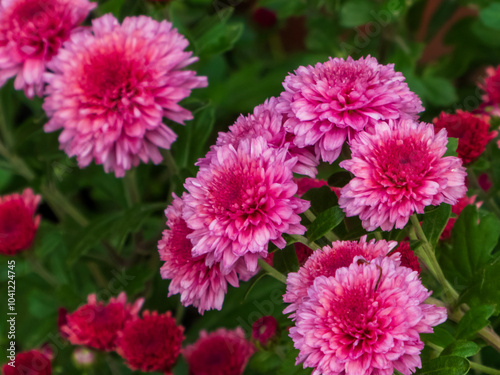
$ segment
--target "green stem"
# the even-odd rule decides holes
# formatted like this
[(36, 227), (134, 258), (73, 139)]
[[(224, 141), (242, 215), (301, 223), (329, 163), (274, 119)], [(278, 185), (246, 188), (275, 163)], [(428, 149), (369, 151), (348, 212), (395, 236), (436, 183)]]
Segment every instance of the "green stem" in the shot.
[(26, 259), (28, 262), (32, 270), (51, 286), (56, 288), (58, 284), (56, 279), (53, 277), (51, 273), (46, 270), (37, 257), (35, 257), (32, 251), (28, 251), (27, 253), (26, 251)]
[(123, 179), (127, 200), (129, 207), (133, 206), (140, 203), (141, 199), (136, 176), (136, 169), (128, 171)]
[(176, 311), (175, 316), (175, 320), (178, 326), (179, 325), (180, 325), (183, 319), (185, 311), (185, 308), (183, 304), (179, 301)]
[(2, 101), (0, 99), (0, 130), (1, 138), (5, 140), (6, 146), (10, 149), (12, 149), (14, 145), (14, 141), (12, 135), (9, 130), (4, 114)]
[(319, 245), (312, 241), (309, 241), (306, 237), (299, 235), (297, 235), (293, 234), (289, 236), (296, 240), (296, 242), (299, 242), (307, 246), (313, 250), (317, 250), (321, 248)]
[(262, 259), (258, 259), (258, 265), (271, 276), (281, 282), (285, 284), (287, 279), (286, 276), (267, 263)]
[(471, 184), (472, 184), (474, 189), (476, 190), (480, 200), (484, 202), (485, 206), (496, 214), (500, 219), (500, 209), (494, 200), (489, 196), (486, 193), (480, 186), (476, 175), (472, 168), (467, 169), (468, 179)]
[(375, 231), (377, 232), (374, 232), (374, 236), (376, 240), (381, 240), (383, 239), (382, 235), (379, 231)]
[(309, 209), (304, 212), (304, 215), (311, 223), (315, 221), (316, 219), (316, 217), (313, 212)]
[(66, 214), (74, 219), (77, 223), (83, 227), (87, 226), (89, 223), (85, 216), (78, 211), (64, 195), (52, 185), (43, 185), (41, 189), (42, 190), (42, 194), (47, 200), (52, 207), (60, 214)]
[(470, 367), (475, 370), (479, 371), (485, 374), (494, 375), (500, 375), (500, 370), (495, 369), (490, 367), (488, 367), (472, 361), (470, 361)]
[(0, 153), (9, 163), (12, 168), (13, 172), (17, 173), (26, 179), (26, 180), (31, 181), (35, 178), (35, 175), (23, 160), (17, 156), (13, 154), (0, 142)]

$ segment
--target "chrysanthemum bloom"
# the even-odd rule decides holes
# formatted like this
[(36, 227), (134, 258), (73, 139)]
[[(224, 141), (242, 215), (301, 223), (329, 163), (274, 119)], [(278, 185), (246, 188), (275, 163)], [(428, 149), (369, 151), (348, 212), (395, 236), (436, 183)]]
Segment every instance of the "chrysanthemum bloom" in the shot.
[(62, 44), (67, 40), (75, 29), (97, 5), (86, 0), (8, 0), (0, 3), (0, 86), (3, 86), (8, 79), (17, 75), (13, 86), (18, 90), (23, 89), (27, 97), (31, 98), (35, 95), (42, 96), (44, 87), (43, 76), (47, 64), (58, 52)]
[(309, 176), (314, 178), (317, 173), (316, 167), (319, 163), (311, 147), (307, 148), (299, 148), (293, 144), (294, 135), (286, 132), (283, 126), (283, 115), (277, 112), (276, 108), (278, 101), (275, 97), (271, 97), (262, 104), (255, 107), (253, 113), (246, 116), (240, 115), (234, 124), (230, 126), (228, 132), (220, 132), (215, 145), (211, 149), (205, 158), (199, 160), (195, 165), (202, 166), (207, 166), (215, 153), (217, 146), (229, 145), (230, 144), (237, 148), (239, 143), (242, 139), (253, 138), (260, 136), (264, 137), (270, 146), (277, 148), (288, 148), (288, 158), (297, 156), (297, 162), (292, 169), (292, 172)]
[(340, 166), (353, 173), (355, 177), (342, 189), (339, 204), (348, 217), (359, 216), (365, 229), (371, 231), (379, 227), (386, 232), (394, 228), (403, 228), (413, 213), (423, 213), (425, 206), (445, 203), (453, 205), (466, 193), (465, 179), (466, 173), (460, 158), (450, 156), (443, 157), (446, 151), (447, 134), (445, 129), (434, 135), (434, 125), (408, 120), (404, 120), (390, 125), (382, 122), (375, 127), (373, 133), (361, 132), (350, 142), (352, 159), (340, 162)]
[(484, 104), (487, 106), (491, 106), (493, 107), (491, 112), (496, 116), (500, 116), (500, 66), (495, 67), (497, 68), (491, 67), (487, 68), (486, 71), (487, 76), (484, 81), (480, 86), (485, 92), (483, 96)]
[(239, 327), (234, 330), (227, 330), (222, 328), (210, 333), (201, 330), (199, 339), (193, 344), (186, 347), (181, 351), (189, 366), (189, 375), (241, 375), (243, 372), (249, 359), (255, 351), (254, 345), (245, 339), (244, 331)]
[(237, 271), (240, 271), (240, 278), (246, 281), (255, 274), (247, 271), (243, 264), (225, 275), (221, 272), (219, 264), (215, 263), (209, 268), (205, 263), (206, 255), (192, 256), (192, 243), (187, 237), (192, 231), (187, 226), (182, 216), (183, 200), (175, 195), (172, 204), (164, 211), (167, 218), (167, 226), (171, 229), (163, 231), (163, 238), (159, 241), (158, 248), (161, 260), (165, 262), (160, 271), (163, 279), (171, 279), (169, 287), (169, 297), (175, 294), (180, 294), (181, 302), (184, 306), (194, 305), (202, 315), (206, 310), (214, 309), (221, 310), (228, 283), (237, 288), (239, 284)]
[(278, 332), (278, 323), (276, 319), (272, 316), (263, 316), (254, 322), (252, 326), (252, 338), (257, 341), (263, 346), (265, 346), (272, 340), (276, 337)]
[(277, 149), (268, 145), (263, 137), (249, 139), (242, 139), (237, 148), (229, 144), (217, 148), (209, 166), (200, 168), (196, 178), (188, 178), (184, 186), (190, 192), (184, 199), (183, 217), (192, 233), (187, 236), (193, 243), (192, 255), (197, 256), (206, 254), (206, 265), (211, 266), (218, 261), (224, 274), (230, 273), (235, 267), (238, 260), (243, 259), (249, 272), (254, 272), (257, 268), (258, 257), (266, 258), (268, 254), (268, 242), (272, 241), (279, 249), (287, 245), (281, 234), (303, 234), (305, 229), (298, 214), (304, 212), (309, 206), (309, 202), (296, 197), (297, 186), (292, 179), (292, 169), (298, 158), (288, 158), (286, 149)]
[(14, 255), (31, 247), (33, 241), (40, 222), (40, 216), (34, 216), (36, 210), (41, 199), (41, 195), (35, 195), (30, 188), (24, 190), (22, 194), (15, 194), (0, 196), (0, 254), (5, 255)]
[(294, 243), (294, 247), (299, 265), (302, 266), (313, 253), (314, 251), (307, 246), (301, 243), (297, 242), (298, 243)]
[(133, 304), (127, 304), (127, 295), (123, 292), (116, 298), (111, 298), (107, 306), (102, 302), (98, 302), (95, 294), (88, 295), (87, 304), (80, 307), (72, 313), (66, 314), (62, 310), (62, 315), (59, 319), (59, 329), (62, 336), (66, 338), (74, 345), (81, 345), (105, 351), (110, 351), (115, 350), (117, 337), (118, 333), (123, 329), (126, 323), (131, 320), (137, 319), (137, 314), (142, 306), (144, 299), (140, 298)]
[(407, 267), (413, 270), (418, 272), (420, 274), (421, 270), (418, 258), (410, 247), (409, 243), (405, 241), (400, 243), (401, 244), (388, 255), (392, 255), (394, 253), (399, 253), (401, 262), (401, 266)]
[(73, 35), (60, 52), (47, 66), (54, 72), (45, 75), (47, 83), (47, 97), (43, 106), (50, 120), (45, 126), (45, 131), (50, 132), (63, 129), (59, 137), (61, 147), (70, 156), (77, 156), (79, 167), (86, 167), (92, 160), (103, 165), (106, 172), (114, 171), (116, 177), (122, 177), (131, 166), (137, 166), (140, 161), (146, 163), (151, 159), (156, 165), (163, 160), (158, 148), (168, 149), (177, 136), (162, 121), (163, 117), (182, 124), (193, 117), (189, 111), (179, 106), (178, 102), (189, 96), (193, 88), (205, 87), (207, 83), (206, 77), (195, 77), (195, 71), (180, 70), (198, 59), (183, 51), (189, 42), (166, 21), (158, 22), (144, 16), (126, 18), (121, 26), (112, 15), (106, 15), (93, 21), (93, 29)]
[(292, 313), (289, 318), (294, 319), (295, 315), (294, 313), (307, 297), (307, 291), (317, 277), (322, 276), (334, 276), (337, 269), (350, 266), (356, 256), (361, 256), (368, 261), (380, 256), (386, 256), (391, 250), (397, 246), (397, 242), (381, 240), (377, 241), (374, 240), (366, 241), (367, 237), (366, 235), (360, 238), (359, 242), (353, 241), (334, 241), (331, 246), (326, 246), (321, 249), (314, 251), (298, 272), (290, 272), (287, 277), (287, 289), (286, 293), (283, 297), (284, 303), (291, 303), (284, 311), (285, 314)]
[(489, 120), (489, 116), (481, 115), (475, 115), (471, 113), (457, 110), (455, 114), (449, 114), (442, 112), (439, 117), (433, 120), (436, 130), (446, 129), (449, 137), (458, 138), (457, 154), (462, 159), (464, 164), (468, 164), (476, 160), (484, 151), (488, 142), (497, 136), (498, 132), (494, 131), (489, 132), (490, 128)]
[(296, 135), (294, 142), (299, 147), (314, 145), (317, 156), (330, 163), (337, 159), (347, 135), (351, 136), (380, 120), (399, 119), (415, 119), (417, 113), (423, 111), (420, 99), (409, 89), (402, 74), (394, 71), (394, 64), (380, 65), (375, 58), (369, 56), (358, 60), (335, 58), (323, 63), (319, 63), (314, 66), (300, 67), (286, 78), (283, 84), (285, 90), (281, 95), (281, 101), (277, 110), (288, 116), (285, 125), (286, 130)]
[(175, 363), (180, 352), (181, 346), (183, 339), (183, 327), (176, 325), (175, 319), (171, 317), (171, 313), (159, 314), (155, 312), (144, 311), (142, 319), (138, 319), (127, 322), (123, 331), (119, 334), (119, 338), (117, 344), (117, 351), (126, 361), (128, 366), (133, 370), (139, 370), (143, 372), (148, 372), (157, 371), (168, 375), (172, 374), (171, 369)]
[(19, 353), (15, 356), (15, 367), (8, 364), (8, 363), (3, 366), (2, 371), (3, 375), (51, 375), (52, 373), (51, 364), (50, 360), (39, 351), (37, 350), (33, 350)]
[[(457, 203), (451, 207), (451, 212), (459, 216), (462, 211), (467, 205), (471, 205), (475, 204), (479, 208), (482, 204), (482, 202), (475, 202), (476, 196), (474, 195), (470, 197), (465, 196), (459, 199)], [(440, 237), (442, 239), (447, 239), (451, 237), (451, 232), (454, 225), (457, 219), (454, 217), (450, 217)]]
[(417, 367), (421, 367), (420, 352), (425, 345), (419, 338), (419, 333), (433, 333), (432, 327), (446, 321), (446, 308), (423, 303), (431, 294), (421, 283), (418, 273), (406, 267), (399, 266), (399, 261), (386, 257), (380, 257), (368, 262), (357, 256), (354, 262), (347, 268), (339, 268), (334, 277), (319, 276), (308, 290), (308, 297), (299, 307), (296, 314), (295, 327), (290, 328), (290, 335), (296, 348), (300, 350), (296, 364), (303, 362), (304, 367), (314, 368), (313, 375), (336, 375), (345, 374), (368, 375), (392, 375), (395, 369), (405, 375), (413, 373)]

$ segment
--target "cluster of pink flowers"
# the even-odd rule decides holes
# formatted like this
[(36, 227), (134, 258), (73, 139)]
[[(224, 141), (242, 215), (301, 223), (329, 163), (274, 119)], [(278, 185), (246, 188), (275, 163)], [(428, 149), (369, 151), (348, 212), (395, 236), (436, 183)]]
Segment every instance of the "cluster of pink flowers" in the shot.
[(15, 361), (6, 364), (2, 366), (2, 375), (52, 375), (52, 369), (51, 360), (43, 353), (39, 350), (32, 350), (19, 353), (15, 356)]

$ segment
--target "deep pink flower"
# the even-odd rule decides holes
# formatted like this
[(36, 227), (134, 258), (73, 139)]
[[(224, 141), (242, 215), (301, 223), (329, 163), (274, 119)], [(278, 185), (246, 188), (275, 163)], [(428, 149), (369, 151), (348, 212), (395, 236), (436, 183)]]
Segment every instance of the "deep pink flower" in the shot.
[(202, 166), (207, 166), (215, 153), (217, 146), (229, 145), (230, 144), (237, 148), (242, 139), (253, 138), (261, 136), (267, 141), (268, 145), (277, 148), (288, 148), (288, 158), (297, 157), (297, 163), (292, 167), (292, 172), (309, 176), (314, 178), (317, 173), (316, 167), (319, 163), (314, 153), (312, 148), (298, 148), (293, 142), (294, 136), (286, 132), (283, 126), (283, 116), (275, 110), (278, 102), (277, 98), (271, 97), (262, 104), (255, 107), (253, 113), (246, 116), (240, 115), (234, 124), (230, 126), (228, 132), (220, 132), (215, 145), (211, 149), (205, 158), (199, 160), (195, 165)]
[(411, 374), (417, 367), (421, 367), (420, 353), (424, 346), (419, 336), (420, 333), (433, 333), (432, 327), (446, 321), (446, 308), (423, 303), (431, 294), (421, 283), (418, 273), (406, 267), (399, 266), (399, 261), (386, 257), (380, 257), (368, 262), (359, 257), (348, 267), (339, 268), (334, 276), (319, 276), (308, 290), (308, 297), (299, 307), (296, 314), (295, 327), (290, 328), (290, 335), (296, 348), (300, 350), (296, 364), (303, 362), (304, 366), (314, 368), (313, 375), (335, 375), (345, 374), (368, 375), (392, 375), (395, 369), (405, 375)]
[(317, 156), (330, 163), (337, 159), (347, 135), (351, 136), (369, 126), (375, 125), (379, 120), (400, 119), (416, 119), (416, 113), (423, 111), (420, 100), (408, 87), (402, 74), (394, 71), (394, 64), (380, 65), (375, 58), (369, 56), (358, 60), (335, 58), (323, 63), (319, 63), (314, 66), (300, 67), (286, 78), (283, 84), (285, 90), (281, 95), (281, 101), (277, 110), (288, 116), (284, 127), (296, 136), (294, 141), (297, 146), (302, 147), (314, 145)]
[(3, 366), (2, 371), (3, 375), (51, 375), (52, 373), (51, 363), (49, 359), (38, 350), (30, 350), (30, 351), (18, 353), (15, 357), (15, 367), (8, 364), (8, 363)]
[(224, 274), (230, 273), (235, 267), (238, 260), (243, 259), (249, 272), (254, 272), (257, 268), (257, 259), (268, 255), (268, 242), (271, 241), (281, 249), (287, 244), (282, 237), (282, 233), (303, 234), (306, 228), (300, 224), (300, 214), (309, 207), (309, 203), (294, 196), (298, 188), (292, 179), (292, 170), (297, 158), (288, 158), (286, 149), (278, 149), (269, 146), (263, 137), (248, 139), (242, 139), (237, 148), (229, 144), (217, 148), (209, 166), (200, 168), (196, 178), (188, 178), (184, 186), (190, 192), (184, 199), (183, 217), (188, 227), (194, 231), (187, 236), (193, 243), (192, 255), (197, 256), (206, 255), (206, 265), (211, 266), (218, 261)]
[(241, 375), (243, 372), (249, 359), (255, 351), (253, 344), (246, 340), (244, 331), (239, 327), (234, 330), (227, 330), (222, 328), (210, 333), (201, 330), (199, 339), (193, 344), (183, 348), (182, 353), (189, 366), (189, 375)]
[(314, 251), (307, 246), (299, 242), (295, 242), (294, 245), (295, 250), (298, 262), (301, 267), (307, 260), (314, 252)]
[(495, 67), (488, 67), (486, 70), (487, 77), (485, 78), (484, 83), (480, 84), (480, 86), (486, 93), (482, 96), (486, 106), (492, 106), (491, 112), (496, 116), (500, 116), (500, 66)]
[(3, 0), (0, 5), (0, 87), (10, 78), (17, 75), (13, 86), (18, 90), (23, 89), (27, 97), (31, 98), (35, 95), (42, 96), (44, 87), (43, 76), (47, 64), (58, 52), (62, 44), (67, 40), (75, 29), (97, 5), (86, 0)]
[(331, 246), (326, 246), (321, 249), (314, 251), (298, 272), (290, 272), (287, 277), (287, 289), (286, 293), (283, 297), (284, 303), (291, 303), (284, 311), (285, 314), (291, 313), (290, 318), (294, 319), (295, 315), (294, 313), (307, 297), (307, 291), (317, 277), (322, 276), (334, 276), (337, 269), (350, 266), (356, 256), (361, 256), (368, 261), (380, 256), (386, 256), (391, 250), (397, 246), (397, 242), (393, 241), (388, 242), (384, 240), (376, 241), (374, 240), (366, 241), (367, 235), (360, 237), (359, 242), (353, 241), (334, 241)]
[(466, 172), (459, 157), (443, 157), (446, 151), (447, 134), (445, 129), (434, 135), (434, 125), (407, 120), (403, 120), (392, 124), (381, 123), (374, 127), (373, 134), (361, 132), (350, 142), (352, 155), (352, 159), (340, 162), (340, 166), (353, 173), (355, 177), (342, 189), (339, 204), (348, 217), (359, 216), (365, 229), (371, 231), (379, 227), (386, 232), (394, 228), (403, 228), (413, 213), (423, 213), (425, 206), (444, 203), (455, 204), (466, 192), (465, 180)]
[(175, 363), (180, 352), (183, 339), (183, 327), (176, 325), (175, 319), (171, 317), (171, 313), (159, 314), (155, 311), (151, 313), (144, 310), (142, 319), (129, 320), (120, 334), (117, 343), (117, 352), (125, 359), (128, 366), (133, 370), (138, 370), (144, 372), (151, 372), (155, 371), (164, 373), (166, 375), (172, 374), (171, 369)]
[[(491, 188), (493, 185), (491, 179), (487, 173), (483, 173), (478, 176), (478, 183), (481, 188), (482, 189), (486, 192), (488, 192)], [(499, 149), (500, 147), (500, 140), (499, 142)]]
[(272, 340), (277, 336), (278, 330), (278, 323), (276, 319), (272, 316), (263, 316), (254, 322), (252, 326), (252, 338), (257, 341), (263, 346), (265, 346)]
[(70, 156), (77, 156), (79, 167), (86, 167), (92, 160), (103, 165), (106, 172), (114, 171), (117, 177), (124, 176), (126, 170), (138, 165), (140, 161), (146, 163), (151, 159), (156, 165), (163, 160), (158, 148), (168, 149), (177, 136), (162, 122), (164, 117), (179, 123), (192, 119), (191, 112), (179, 106), (178, 102), (190, 95), (192, 89), (207, 86), (206, 77), (195, 77), (195, 71), (180, 70), (198, 59), (184, 51), (189, 42), (166, 21), (158, 22), (144, 16), (126, 18), (121, 26), (111, 14), (93, 20), (93, 30), (74, 34), (48, 66), (54, 73), (46, 74), (47, 88), (47, 97), (43, 106), (50, 120), (45, 126), (45, 131), (50, 132), (63, 129), (59, 137), (61, 147)]
[(0, 196), (0, 254), (5, 255), (14, 255), (31, 247), (38, 227), (40, 222), (40, 216), (34, 216), (36, 210), (41, 199), (41, 195), (35, 195), (30, 188), (24, 190), (22, 194), (15, 194)]
[(436, 117), (433, 121), (436, 131), (446, 128), (449, 137), (458, 138), (457, 154), (462, 159), (464, 164), (468, 164), (476, 160), (484, 151), (488, 142), (497, 136), (497, 131), (490, 131), (490, 120), (489, 116), (483, 115), (475, 115), (471, 113), (457, 110), (455, 114), (449, 114), (442, 112), (437, 119)]
[(95, 294), (89, 295), (87, 303), (72, 313), (65, 313), (63, 309), (59, 318), (59, 328), (62, 336), (66, 338), (74, 345), (81, 345), (105, 351), (111, 351), (115, 350), (118, 333), (123, 329), (127, 321), (137, 319), (137, 314), (142, 306), (144, 299), (140, 298), (132, 305), (126, 303), (127, 299), (126, 294), (122, 291), (117, 298), (111, 298), (107, 306), (102, 302), (98, 302)]
[[(482, 205), (482, 202), (475, 202), (476, 196), (474, 195), (470, 197), (465, 196), (459, 199), (456, 204), (451, 207), (451, 212), (459, 216), (463, 209), (468, 205), (472, 205), (475, 203), (478, 208)], [(451, 237), (451, 232), (454, 225), (457, 219), (458, 218), (449, 218), (448, 222), (445, 227), (440, 237), (442, 239), (447, 239)]]
[(175, 195), (172, 204), (164, 211), (167, 218), (167, 226), (171, 229), (163, 231), (163, 238), (159, 241), (158, 248), (161, 260), (165, 262), (161, 269), (162, 278), (171, 280), (169, 287), (169, 297), (175, 294), (180, 294), (181, 302), (184, 306), (194, 305), (202, 315), (206, 310), (214, 309), (221, 310), (228, 283), (235, 287), (239, 286), (237, 271), (240, 272), (240, 278), (246, 281), (255, 274), (248, 272), (242, 263), (229, 273), (225, 275), (221, 272), (219, 264), (215, 263), (209, 268), (205, 263), (206, 255), (193, 257), (191, 253), (193, 245), (187, 237), (192, 231), (187, 226), (182, 216), (183, 200)]
[(413, 270), (418, 272), (420, 274), (421, 270), (418, 258), (410, 247), (409, 243), (405, 241), (406, 242), (401, 242), (399, 246), (390, 253), (390, 255), (395, 253), (399, 253), (401, 262), (401, 266), (407, 267)]

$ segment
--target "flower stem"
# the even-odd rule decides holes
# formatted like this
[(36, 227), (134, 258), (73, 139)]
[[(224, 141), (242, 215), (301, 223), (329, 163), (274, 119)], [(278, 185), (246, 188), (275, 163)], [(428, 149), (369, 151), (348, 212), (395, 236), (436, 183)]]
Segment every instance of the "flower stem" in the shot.
[(123, 179), (126, 196), (129, 207), (131, 207), (141, 202), (141, 198), (137, 182), (136, 173), (136, 169), (128, 171)]
[(286, 284), (286, 276), (277, 270), (262, 259), (258, 259), (258, 265), (271, 276), (281, 282), (285, 284)]
[(80, 225), (83, 227), (87, 226), (89, 223), (85, 216), (79, 212), (63, 194), (52, 185), (42, 185), (42, 193), (49, 203), (57, 212), (69, 215), (71, 217)]
[(321, 248), (319, 245), (312, 241), (309, 241), (306, 237), (299, 235), (297, 235), (293, 234), (289, 236), (296, 240), (296, 242), (299, 242), (307, 246), (313, 250), (317, 250)]
[(56, 279), (53, 277), (51, 273), (46, 270), (37, 257), (36, 258), (32, 252), (33, 251), (29, 251), (25, 253), (26, 255), (26, 259), (30, 266), (33, 271), (38, 275), (52, 287), (57, 287), (58, 283)]
[(494, 375), (500, 375), (500, 370), (495, 369), (490, 367), (488, 367), (472, 361), (470, 361), (470, 367), (475, 370), (479, 371), (485, 374)]

